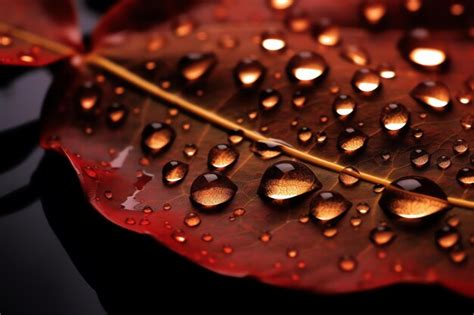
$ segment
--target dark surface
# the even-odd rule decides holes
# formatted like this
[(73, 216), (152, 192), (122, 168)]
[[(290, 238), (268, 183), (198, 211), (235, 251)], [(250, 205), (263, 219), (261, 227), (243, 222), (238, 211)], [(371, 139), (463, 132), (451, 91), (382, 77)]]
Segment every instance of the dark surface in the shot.
[[(403, 285), (371, 292), (334, 296), (319, 296), (273, 288), (248, 280), (226, 278), (206, 271), (184, 260), (147, 238), (124, 230), (109, 223), (90, 207), (84, 199), (75, 175), (64, 159), (50, 153), (45, 155), (40, 149), (35, 149), (29, 157), (23, 160), (19, 153), (29, 152), (29, 144), (37, 137), (34, 123), (6, 137), (0, 136), (3, 157), (13, 168), (9, 170), (2, 166), (0, 170), (0, 196), (11, 195), (0, 199), (0, 213), (7, 213), (25, 206), (24, 210), (0, 216), (0, 314), (104, 314), (104, 308), (113, 313), (161, 313), (172, 307), (181, 312), (185, 309), (200, 311), (214, 310), (224, 312), (237, 309), (250, 310), (250, 305), (257, 303), (269, 309), (279, 309), (283, 306), (316, 311), (332, 310), (361, 311), (366, 313), (392, 311), (399, 308), (406, 311), (414, 308), (451, 310), (451, 314), (471, 314), (474, 309), (472, 301), (441, 288)], [(0, 132), (37, 119), (50, 78), (47, 70), (37, 70), (23, 75), (12, 84), (0, 90)], [(89, 29), (95, 18), (89, 13), (83, 21)], [(25, 188), (36, 169), (33, 182), (35, 189)], [(36, 191), (42, 201), (33, 201)]]

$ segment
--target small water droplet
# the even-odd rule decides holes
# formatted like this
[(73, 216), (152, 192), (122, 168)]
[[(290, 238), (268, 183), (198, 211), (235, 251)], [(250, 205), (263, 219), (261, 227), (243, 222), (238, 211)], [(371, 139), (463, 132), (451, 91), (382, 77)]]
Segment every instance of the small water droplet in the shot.
[(276, 10), (286, 10), (293, 6), (295, 2), (295, 0), (267, 0), (270, 8)]
[(411, 95), (413, 98), (429, 108), (437, 111), (441, 111), (445, 110), (450, 102), (450, 93), (448, 88), (445, 84), (438, 81), (432, 81), (428, 80), (420, 83), (411, 91)]
[(228, 144), (218, 144), (210, 149), (208, 156), (208, 166), (210, 170), (214, 170), (223, 171), (228, 169), (234, 165), (237, 161), (239, 157), (239, 152), (236, 151), (235, 148)]
[(307, 144), (311, 142), (313, 138), (313, 133), (311, 129), (307, 127), (302, 127), (298, 130), (297, 135), (297, 137), (298, 141), (302, 144)]
[(383, 162), (387, 162), (391, 159), (391, 155), (390, 152), (386, 151), (385, 151), (381, 153), (380, 156)]
[(384, 78), (385, 79), (392, 79), (396, 77), (396, 73), (394, 68), (391, 64), (387, 63), (382, 63), (377, 67), (377, 71), (380, 77)]
[(169, 125), (164, 123), (157, 122), (153, 122), (145, 126), (142, 132), (141, 139), (141, 145), (143, 150), (145, 154), (149, 154), (153, 156), (168, 149), (174, 141), (176, 134), (173, 128)]
[(316, 132), (315, 137), (316, 141), (318, 145), (324, 145), (322, 144), (326, 143), (328, 137), (326, 132), (324, 131), (318, 131), (320, 132)]
[(36, 62), (37, 59), (34, 53), (30, 51), (23, 51), (18, 53), (18, 59), (22, 62), (26, 64), (30, 64)]
[(361, 220), (360, 216), (356, 215), (350, 218), (350, 222), (351, 226), (355, 228), (359, 227), (362, 223), (362, 218)]
[(163, 208), (164, 211), (170, 211), (172, 209), (172, 205), (169, 203), (164, 203), (162, 208)]
[(233, 247), (227, 244), (225, 244), (222, 249), (223, 253), (229, 255), (233, 253), (234, 251)]
[(313, 172), (305, 165), (301, 163), (293, 161), (279, 161), (266, 169), (262, 177), (258, 190), (258, 194), (265, 199), (273, 202), (276, 204), (282, 204), (288, 201), (294, 200), (299, 198), (321, 188), (321, 184)]
[(224, 49), (231, 49), (236, 48), (239, 44), (239, 39), (234, 36), (229, 34), (225, 34), (220, 37), (219, 36), (218, 43), (219, 47), (223, 48)]
[(332, 226), (328, 226), (324, 228), (322, 232), (323, 236), (327, 238), (332, 238), (336, 236), (338, 232), (337, 228)]
[(4, 34), (0, 34), (0, 47), (8, 47), (12, 45), (13, 41), (12, 37), (10, 35), (3, 33)]
[(201, 224), (201, 219), (197, 213), (193, 212), (189, 212), (185, 217), (184, 220), (185, 225), (189, 227), (196, 227)]
[(266, 69), (258, 60), (250, 58), (246, 58), (241, 60), (240, 60), (233, 70), (233, 74), (236, 84), (239, 88), (250, 89), (257, 87), (263, 80), (266, 73)]
[(329, 117), (326, 115), (321, 115), (319, 119), (319, 120), (321, 124), (325, 124), (329, 121)]
[(128, 115), (129, 111), (127, 107), (120, 103), (112, 103), (107, 109), (107, 122), (108, 126), (112, 128), (116, 128), (122, 126), (126, 120)]
[(281, 155), (282, 154), (281, 145), (283, 144), (287, 145), (286, 144), (277, 140), (260, 140), (262, 141), (257, 141), (251, 144), (250, 150), (260, 158), (265, 160), (275, 158)]
[(262, 90), (259, 96), (259, 108), (262, 110), (266, 111), (275, 109), (281, 104), (282, 98), (281, 94), (278, 90), (271, 88), (267, 88), (269, 89)]
[(85, 81), (79, 88), (76, 93), (79, 103), (80, 107), (83, 112), (92, 112), (98, 105), (102, 95), (102, 91), (99, 86), (98, 86), (91, 81)]
[(188, 164), (182, 162), (177, 160), (173, 160), (168, 162), (163, 166), (162, 173), (162, 179), (164, 183), (168, 185), (172, 185), (180, 183), (186, 176), (188, 172), (189, 167)]
[(178, 69), (179, 73), (183, 79), (187, 82), (195, 82), (200, 81), (206, 78), (211, 72), (217, 64), (217, 56), (213, 53), (198, 53), (194, 52), (186, 55), (179, 60), (178, 65)]
[(283, 51), (286, 47), (286, 41), (284, 36), (282, 32), (278, 31), (267, 31), (269, 32), (264, 32), (261, 36), (261, 46), (265, 51), (274, 52), (278, 52)]
[(422, 6), (422, 4), (423, 0), (406, 0), (405, 3), (405, 8), (410, 12), (417, 12)]
[(290, 247), (287, 251), (287, 256), (290, 258), (295, 258), (297, 257), (299, 253), (298, 254), (298, 250), (291, 248)]
[(241, 143), (244, 139), (244, 135), (242, 131), (243, 130), (236, 130), (228, 133), (228, 142), (233, 145), (237, 145)]
[(347, 187), (351, 187), (355, 185), (359, 182), (359, 171), (356, 169), (352, 167), (345, 167), (339, 174), (339, 178), (338, 176), (339, 181), (343, 186)]
[(341, 50), (341, 56), (345, 59), (357, 65), (361, 66), (365, 66), (369, 64), (370, 62), (370, 58), (366, 50), (363, 48), (357, 45), (344, 45)]
[(437, 162), (437, 167), (442, 170), (446, 170), (447, 169), (452, 165), (452, 162), (450, 157), (446, 155), (442, 155), (438, 157)]
[(450, 227), (454, 228), (459, 226), (461, 222), (459, 218), (460, 217), (458, 217), (454, 215), (450, 215), (452, 216), (448, 216), (445, 221)]
[(266, 231), (264, 232), (259, 236), (259, 240), (264, 243), (268, 243), (271, 240), (272, 236), (270, 232)]
[(333, 111), (337, 118), (341, 120), (346, 120), (352, 117), (354, 114), (356, 110), (357, 105), (355, 101), (351, 96), (344, 94), (339, 94), (341, 95), (336, 96), (333, 102)]
[(345, 255), (347, 256), (343, 256), (340, 258), (338, 263), (339, 269), (345, 272), (351, 272), (355, 270), (357, 266), (357, 262), (355, 258), (349, 255)]
[(369, 237), (372, 242), (373, 243), (377, 246), (385, 246), (393, 242), (396, 237), (396, 235), (394, 231), (389, 227), (385, 225), (381, 224), (376, 227), (370, 231)]
[(457, 229), (454, 228), (448, 225), (447, 225), (442, 227), (442, 228), (435, 232), (435, 237), (436, 243), (440, 248), (445, 250), (453, 247), (460, 242), (461, 236)]
[(456, 100), (457, 98), (458, 102), (464, 105), (466, 105), (471, 104), (473, 96), (473, 92), (472, 91), (462, 90), (463, 91), (458, 91), (456, 95)]
[(180, 37), (184, 37), (189, 35), (193, 32), (196, 27), (197, 26), (195, 20), (188, 16), (180, 16), (180, 17), (173, 21), (172, 25), (171, 23), (172, 30), (175, 36)]
[(311, 31), (312, 35), (321, 45), (328, 46), (336, 46), (340, 41), (341, 36), (339, 27), (333, 24), (330, 19), (322, 18), (313, 24)]
[(383, 129), (388, 135), (392, 136), (396, 136), (400, 135), (404, 131), (406, 131), (410, 123), (410, 113), (403, 104), (394, 103), (390, 103), (383, 108), (381, 114), (380, 123)]
[(356, 92), (358, 92), (364, 95), (372, 95), (381, 87), (382, 83), (380, 78), (378, 74), (374, 71), (368, 68), (363, 68), (356, 71), (353, 76), (351, 83)]
[(394, 181), (384, 191), (379, 201), (380, 207), (388, 213), (400, 218), (409, 219), (420, 219), (440, 212), (450, 208), (446, 195), (442, 189), (434, 182), (424, 177), (418, 176), (407, 176)]
[(107, 199), (109, 199), (109, 200), (113, 198), (113, 194), (112, 191), (108, 190), (107, 189), (104, 193), (104, 197)]
[(317, 194), (312, 200), (310, 206), (310, 216), (318, 222), (322, 222), (325, 223), (330, 221), (334, 221), (340, 219), (349, 209), (352, 205), (352, 203), (346, 199), (340, 194), (336, 192), (324, 191)]
[(307, 98), (305, 92), (302, 90), (298, 90), (294, 92), (292, 99), (292, 104), (295, 109), (300, 109), (304, 107), (307, 102)]
[(205, 242), (209, 242), (213, 241), (214, 238), (213, 238), (212, 234), (208, 233), (204, 233), (203, 235), (202, 233), (201, 240)]
[(194, 157), (197, 153), (198, 151), (198, 147), (194, 144), (185, 144), (183, 151), (183, 154), (188, 158)]
[(350, 127), (348, 127), (341, 132), (338, 137), (337, 142), (337, 146), (340, 151), (344, 153), (349, 155), (356, 154), (362, 151), (366, 147), (368, 140), (368, 136), (360, 130)]
[(171, 234), (171, 236), (176, 242), (181, 243), (185, 243), (187, 240), (186, 235), (184, 231), (179, 229), (175, 229)]
[(467, 254), (463, 247), (459, 244), (456, 246), (450, 251), (449, 256), (452, 262), (458, 264), (460, 264), (466, 261), (467, 259)]
[(361, 214), (367, 214), (370, 210), (370, 206), (365, 202), (361, 202), (357, 204), (356, 207), (357, 212)]
[(136, 224), (136, 220), (132, 218), (126, 218), (125, 223), (129, 225), (134, 225)]
[(372, 27), (381, 24), (386, 16), (387, 12), (387, 5), (383, 2), (379, 0), (365, 0), (363, 3), (361, 8), (362, 16), (367, 24)]
[(293, 82), (302, 84), (306, 85), (315, 83), (321, 79), (326, 73), (328, 69), (327, 64), (325, 60), (322, 56), (311, 51), (302, 51), (297, 53), (291, 57), (286, 67), (286, 71), (289, 79)]
[(461, 186), (466, 187), (466, 188), (471, 186), (474, 185), (474, 169), (469, 167), (464, 167), (459, 170), (456, 175), (456, 178), (458, 182)]
[(430, 163), (431, 157), (431, 156), (428, 152), (423, 149), (416, 149), (410, 152), (410, 160), (411, 164), (414, 168), (421, 169), (428, 167)]
[(305, 224), (309, 222), (309, 216), (304, 214), (300, 215), (298, 218), (298, 222), (302, 224)]
[(469, 150), (469, 145), (466, 140), (462, 139), (456, 139), (453, 144), (452, 148), (454, 153), (457, 155), (461, 155), (467, 153)]
[(424, 134), (423, 130), (419, 128), (416, 128), (412, 130), (412, 136), (417, 140), (421, 139), (424, 135)]
[(218, 172), (208, 172), (199, 176), (193, 181), (190, 192), (190, 198), (194, 205), (201, 210), (213, 210), (224, 206), (232, 200), (238, 188), (228, 177)]

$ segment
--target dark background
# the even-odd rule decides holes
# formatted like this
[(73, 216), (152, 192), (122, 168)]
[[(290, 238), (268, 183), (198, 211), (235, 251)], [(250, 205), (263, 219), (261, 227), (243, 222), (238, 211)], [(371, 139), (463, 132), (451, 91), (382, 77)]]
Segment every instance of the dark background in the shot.
[[(299, 309), (315, 312), (340, 311), (372, 313), (390, 312), (396, 309), (408, 313), (415, 308), (445, 310), (452, 314), (473, 314), (473, 301), (436, 286), (401, 285), (370, 292), (334, 296), (314, 295), (268, 287), (252, 280), (230, 279), (213, 274), (187, 262), (143, 236), (136, 235), (112, 225), (96, 213), (86, 202), (73, 172), (62, 158), (35, 148), (27, 158), (9, 170), (0, 166), (0, 197), (0, 217), (0, 314), (104, 314), (106, 310), (113, 313), (160, 313), (170, 309), (204, 311), (214, 310), (223, 312), (239, 309), (250, 311), (250, 305), (258, 303), (268, 310), (289, 306), (295, 311)], [(34, 123), (10, 133), (4, 131), (38, 119), (44, 97), (51, 80), (51, 75), (47, 69), (29, 71), (18, 77), (15, 81), (0, 88), (0, 144), (2, 157), (13, 165), (18, 159), (10, 161), (9, 156), (28, 151), (29, 145), (37, 139), (38, 126)], [(106, 1), (79, 1), (81, 24), (86, 33), (91, 30)], [(4, 215), (24, 206), (23, 210)], [(31, 182), (33, 188), (24, 188)]]

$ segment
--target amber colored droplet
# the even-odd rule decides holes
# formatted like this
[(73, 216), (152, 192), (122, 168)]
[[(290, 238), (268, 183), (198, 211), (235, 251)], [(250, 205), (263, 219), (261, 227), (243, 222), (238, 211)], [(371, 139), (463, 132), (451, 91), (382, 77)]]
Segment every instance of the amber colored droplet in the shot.
[(180, 17), (173, 21), (171, 25), (174, 35), (178, 37), (184, 37), (189, 35), (193, 32), (196, 27), (196, 22), (191, 17), (187, 16), (180, 16)]
[(357, 212), (361, 214), (367, 214), (370, 210), (370, 206), (365, 202), (361, 202), (357, 204), (356, 207)]
[(394, 68), (391, 64), (387, 63), (382, 63), (377, 67), (377, 71), (380, 77), (384, 78), (385, 79), (392, 79), (396, 77), (396, 73)]
[(422, 6), (422, 4), (423, 0), (405, 0), (405, 8), (410, 12), (415, 12), (419, 11)]
[(201, 210), (213, 210), (224, 206), (231, 201), (238, 189), (238, 187), (226, 176), (218, 172), (208, 172), (197, 177), (192, 183), (190, 191), (190, 198), (194, 205)]
[(351, 226), (355, 228), (359, 227), (362, 223), (362, 218), (361, 220), (360, 216), (356, 215), (350, 218), (350, 222)]
[(458, 91), (457, 95), (456, 93), (456, 98), (458, 102), (464, 105), (468, 105), (471, 104), (473, 96), (473, 92), (472, 91), (462, 90), (463, 91)]
[(337, 96), (336, 96), (333, 102), (333, 111), (337, 118), (341, 120), (346, 120), (350, 118), (355, 114), (357, 105), (356, 101), (350, 96), (345, 94), (341, 94)]
[(410, 152), (410, 160), (411, 164), (414, 168), (421, 169), (425, 168), (429, 166), (431, 160), (431, 156), (428, 152), (423, 149), (416, 149)]
[(268, 243), (271, 240), (272, 236), (270, 232), (266, 231), (264, 232), (259, 236), (259, 240), (264, 243)]
[(168, 211), (172, 209), (172, 205), (170, 203), (166, 203), (162, 205), (164, 206), (162, 207), (164, 211)]
[(351, 81), (352, 85), (356, 92), (360, 93), (364, 95), (371, 95), (375, 93), (382, 85), (381, 79), (378, 74), (374, 71), (367, 68), (363, 68), (356, 71), (353, 76)]
[(454, 228), (448, 225), (446, 225), (442, 227), (442, 228), (435, 232), (435, 239), (436, 243), (440, 248), (445, 250), (453, 247), (460, 242), (461, 238), (461, 236), (457, 229)]
[(370, 59), (369, 55), (365, 49), (357, 45), (351, 44), (349, 45), (344, 45), (341, 50), (341, 56), (345, 59), (357, 65), (361, 66), (365, 66), (369, 64), (370, 63)]
[(396, 235), (394, 231), (389, 227), (385, 225), (378, 225), (378, 226), (371, 230), (369, 236), (370, 240), (377, 246), (385, 246), (393, 242), (396, 237)]
[(168, 115), (172, 117), (175, 117), (179, 115), (179, 110), (176, 108), (172, 107), (168, 109)]
[(368, 136), (360, 130), (350, 127), (348, 127), (341, 132), (338, 137), (337, 142), (337, 146), (340, 151), (344, 153), (349, 155), (356, 154), (362, 151), (366, 147), (368, 140)]
[(252, 143), (250, 150), (259, 157), (264, 160), (276, 158), (282, 154), (281, 146), (282, 144), (286, 145), (286, 143), (278, 141), (279, 140), (263, 140)]
[(327, 238), (332, 238), (336, 236), (338, 232), (337, 228), (330, 226), (328, 226), (324, 228), (322, 232), (323, 236)]
[(459, 170), (456, 175), (456, 178), (459, 184), (464, 187), (470, 187), (474, 185), (474, 169), (469, 167), (464, 167)]
[(319, 121), (321, 124), (325, 124), (329, 121), (329, 117), (326, 115), (321, 115), (319, 119)]
[(306, 85), (315, 83), (322, 79), (327, 72), (328, 66), (325, 60), (322, 56), (311, 51), (301, 51), (292, 56), (288, 62), (286, 69), (287, 74), (290, 81), (297, 83)]
[(424, 135), (424, 134), (423, 130), (419, 128), (416, 128), (412, 130), (412, 136), (417, 140), (421, 139)]
[(440, 70), (446, 63), (447, 65), (448, 56), (444, 48), (438, 43), (433, 40), (428, 30), (421, 28), (417, 28), (410, 31), (403, 36), (398, 45), (403, 56), (414, 65), (424, 70)]
[(339, 174), (339, 178), (338, 176), (339, 181), (343, 186), (347, 187), (351, 187), (355, 185), (359, 182), (359, 171), (353, 167), (345, 167)]
[(183, 181), (183, 180), (186, 176), (188, 172), (189, 167), (188, 164), (182, 162), (177, 160), (173, 160), (168, 162), (163, 166), (162, 173), (162, 179), (164, 183), (168, 185), (172, 185), (177, 184)]
[(213, 147), (209, 150), (208, 157), (208, 169), (213, 170), (223, 171), (228, 169), (234, 165), (237, 161), (239, 157), (239, 152), (235, 148), (228, 144), (218, 144)]
[(384, 191), (379, 201), (380, 207), (388, 213), (400, 218), (411, 220), (420, 219), (446, 210), (450, 208), (446, 195), (442, 189), (434, 182), (424, 177), (418, 176), (406, 176), (398, 179), (392, 182)]
[(102, 92), (101, 88), (91, 81), (86, 81), (79, 87), (76, 93), (76, 96), (80, 107), (83, 112), (90, 112), (94, 110), (98, 105), (102, 96)]
[(12, 37), (10, 35), (6, 34), (0, 34), (0, 47), (8, 47), (12, 45), (13, 41)]
[(297, 135), (297, 137), (298, 141), (302, 144), (307, 144), (311, 142), (313, 138), (313, 133), (311, 129), (307, 127), (302, 127), (298, 130)]
[(300, 33), (305, 32), (309, 30), (311, 25), (311, 20), (306, 11), (296, 8), (294, 9), (293, 9), (289, 12), (287, 12), (284, 22), (287, 28), (291, 31), (296, 33)]
[(171, 236), (176, 242), (181, 243), (185, 243), (187, 240), (185, 232), (179, 229), (175, 229), (171, 234)]
[(316, 132), (315, 137), (316, 141), (318, 145), (322, 145), (326, 143), (328, 137), (326, 132), (324, 131), (319, 131), (321, 132)]
[(438, 157), (437, 162), (437, 167), (442, 170), (445, 170), (449, 168), (452, 164), (451, 158), (446, 155), (442, 155)]
[(346, 199), (340, 194), (336, 192), (328, 191), (324, 191), (319, 193), (311, 200), (310, 209), (310, 216), (318, 222), (322, 222), (324, 223), (337, 220), (341, 218), (349, 209), (352, 205), (352, 203)]
[(184, 221), (185, 225), (189, 227), (196, 227), (201, 224), (201, 219), (199, 215), (197, 213), (193, 212), (190, 212), (185, 216)]
[(339, 43), (341, 38), (340, 29), (338, 26), (333, 24), (330, 19), (322, 18), (313, 24), (311, 31), (312, 35), (321, 45), (328, 46), (335, 46)]
[(361, 10), (362, 16), (365, 22), (370, 26), (374, 26), (378, 25), (382, 22), (385, 17), (387, 13), (387, 5), (383, 1), (377, 0), (365, 0), (362, 5)]
[(112, 128), (116, 128), (122, 126), (125, 122), (128, 116), (129, 111), (127, 107), (124, 105), (120, 103), (112, 103), (107, 109), (107, 122), (108, 126)]
[(437, 81), (428, 81), (430, 80), (419, 83), (411, 92), (411, 96), (416, 100), (427, 107), (436, 111), (442, 111), (449, 107), (448, 106), (450, 102), (450, 93), (448, 87), (444, 83)]
[(229, 34), (225, 34), (220, 37), (219, 36), (218, 43), (219, 47), (223, 48), (224, 49), (231, 49), (236, 48), (239, 44), (239, 39), (234, 36)]
[(225, 244), (222, 249), (223, 253), (229, 255), (233, 253), (234, 251), (233, 247), (227, 244)]
[(267, 0), (270, 8), (276, 10), (286, 10), (293, 6), (295, 2), (295, 0)]
[(210, 242), (214, 239), (212, 235), (213, 234), (208, 233), (204, 233), (203, 235), (202, 233), (201, 240), (205, 242)]
[(287, 251), (287, 256), (290, 258), (295, 258), (297, 257), (299, 253), (298, 254), (298, 250), (291, 248), (290, 247)]
[(238, 62), (233, 71), (233, 76), (236, 84), (239, 88), (250, 89), (257, 87), (263, 80), (265, 76), (266, 72), (266, 68), (257, 60), (250, 58), (244, 58)]
[(151, 207), (147, 206), (143, 208), (142, 211), (145, 215), (149, 215), (149, 214), (153, 213), (153, 209)]
[(174, 141), (176, 137), (176, 134), (173, 128), (169, 125), (164, 123), (157, 122), (153, 122), (145, 126), (142, 132), (141, 139), (141, 145), (143, 150), (145, 154), (149, 154), (153, 156), (168, 149)]
[(453, 228), (458, 227), (461, 223), (460, 218), (458, 216), (452, 215), (448, 217), (447, 217), (445, 221), (448, 225), (449, 226)]
[(269, 32), (264, 32), (261, 36), (261, 43), (260, 43), (263, 50), (271, 52), (278, 52), (283, 51), (286, 47), (286, 42), (285, 37), (283, 33), (279, 31), (267, 31)]
[(233, 145), (237, 145), (241, 143), (244, 139), (244, 135), (242, 131), (243, 130), (236, 130), (228, 133), (228, 142)]
[(136, 224), (136, 220), (132, 218), (126, 218), (125, 223), (129, 225), (134, 225)]
[(461, 155), (466, 154), (469, 150), (469, 145), (467, 141), (463, 139), (456, 139), (453, 144), (452, 148), (454, 153), (457, 155)]
[(305, 224), (309, 222), (309, 216), (304, 214), (302, 215), (300, 215), (298, 219), (298, 222), (302, 224)]
[(183, 151), (183, 153), (186, 157), (190, 158), (195, 156), (198, 151), (198, 147), (194, 144), (185, 144)]
[(109, 199), (109, 200), (113, 198), (113, 194), (112, 191), (108, 190), (107, 189), (104, 193), (104, 197), (107, 199)]
[(351, 256), (347, 255), (348, 256), (342, 256), (339, 260), (338, 265), (339, 269), (345, 272), (351, 272), (355, 270), (357, 266), (357, 262), (355, 258)]
[(313, 172), (305, 165), (301, 163), (293, 161), (279, 161), (266, 169), (262, 177), (258, 190), (258, 194), (263, 198), (277, 204), (283, 204), (287, 201), (298, 199), (303, 196), (321, 188), (321, 184)]
[(298, 91), (295, 91), (292, 97), (292, 104), (295, 109), (300, 109), (304, 107), (307, 102), (307, 97), (304, 91), (300, 90), (296, 90)]
[(449, 256), (452, 262), (458, 264), (464, 263), (467, 259), (467, 254), (465, 250), (461, 245), (457, 245), (449, 252)]
[(37, 58), (31, 51), (24, 51), (19, 53), (18, 54), (18, 59), (22, 62), (26, 64), (30, 64), (36, 62)]
[(166, 41), (164, 37), (160, 35), (156, 35), (152, 38), (151, 38), (147, 45), (147, 50), (150, 52), (155, 52), (162, 48), (165, 45)]
[(282, 101), (282, 97), (281, 93), (277, 90), (272, 88), (267, 88), (269, 89), (262, 90), (259, 96), (259, 108), (262, 110), (267, 111), (275, 109), (280, 105)]
[(383, 108), (381, 113), (380, 122), (383, 129), (388, 135), (393, 136), (398, 136), (407, 130), (410, 124), (410, 113), (404, 105), (396, 103), (390, 103)]
[(185, 81), (190, 82), (195, 82), (200, 81), (206, 78), (211, 72), (217, 64), (217, 56), (213, 53), (190, 53), (181, 58), (178, 63), (178, 71), (181, 76)]

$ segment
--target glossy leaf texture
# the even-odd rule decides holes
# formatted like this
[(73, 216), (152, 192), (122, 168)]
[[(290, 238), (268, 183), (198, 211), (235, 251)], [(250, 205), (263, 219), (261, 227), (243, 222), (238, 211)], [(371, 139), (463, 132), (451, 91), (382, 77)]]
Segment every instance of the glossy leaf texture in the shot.
[[(420, 220), (398, 220), (384, 212), (379, 205), (383, 188), (283, 155), (266, 160), (253, 152), (259, 148), (246, 140), (238, 143), (239, 133), (220, 129), (198, 117), (191, 115), (96, 67), (76, 63), (57, 75), (44, 108), (42, 141), (43, 147), (64, 153), (76, 170), (89, 200), (97, 210), (114, 223), (131, 230), (149, 235), (185, 257), (213, 271), (232, 276), (251, 276), (267, 283), (319, 292), (345, 292), (369, 289), (399, 282), (439, 283), (465, 294), (474, 295), (472, 259), (473, 211), (459, 206)], [(448, 196), (473, 200), (469, 171), (459, 180), (459, 170), (472, 165), (467, 146), (473, 142), (472, 127), (472, 98), (473, 46), (464, 29), (432, 30), (429, 42), (399, 41), (406, 33), (402, 30), (369, 31), (354, 25), (338, 27), (340, 39), (333, 48), (327, 46), (334, 33), (326, 34), (326, 40), (307, 31), (293, 32), (285, 20), (286, 13), (269, 8), (269, 2), (198, 3), (185, 15), (173, 15), (171, 20), (158, 23), (145, 19), (138, 25), (125, 23), (127, 17), (142, 11), (146, 2), (124, 1), (107, 15), (94, 37), (95, 52), (111, 59), (160, 87), (242, 126), (287, 143), (299, 150), (335, 163), (391, 180), (406, 176), (423, 176), (435, 182)], [(437, 200), (415, 195), (415, 202), (408, 202), (409, 211), (422, 212), (436, 206)], [(297, 169), (297, 176), (290, 176), (283, 182), (270, 178), (279, 172), (272, 165), (278, 162)], [(289, 195), (301, 195), (296, 202), (273, 204), (268, 198), (278, 199)], [(149, 6), (148, 19), (160, 15), (159, 6)], [(263, 175), (276, 186), (259, 188)], [(214, 154), (224, 154), (218, 162), (208, 157)], [(171, 168), (173, 180), (162, 181)], [(206, 182), (217, 178), (205, 191), (201, 189)], [(322, 18), (309, 11), (311, 22)], [(405, 207), (403, 203), (394, 205), (395, 212)], [(302, 8), (310, 2), (300, 1)]]
[[(48, 0), (28, 1), (23, 0), (11, 2), (12, 1), (2, 0), (0, 4), (3, 9), (0, 12), (0, 65), (32, 67), (44, 66), (64, 58), (72, 55), (75, 50), (82, 50), (81, 35), (78, 25), (75, 9), (72, 1), (67, 0), (58, 2)], [(13, 26), (25, 30), (32, 32), (38, 35), (65, 46), (65, 51), (61, 53), (52, 51), (22, 38), (18, 38), (16, 34), (12, 33), (9, 26)]]

